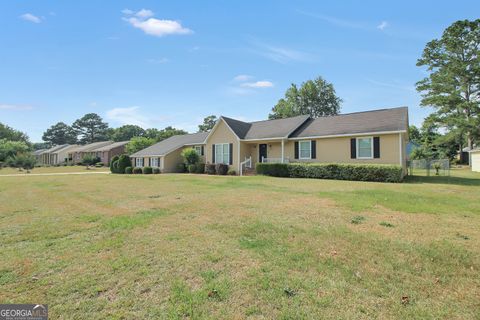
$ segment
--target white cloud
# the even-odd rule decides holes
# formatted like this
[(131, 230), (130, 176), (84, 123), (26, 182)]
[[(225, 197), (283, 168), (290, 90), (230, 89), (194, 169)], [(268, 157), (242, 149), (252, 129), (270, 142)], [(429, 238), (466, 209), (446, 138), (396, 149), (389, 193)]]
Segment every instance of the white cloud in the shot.
[(382, 21), (377, 27), (378, 29), (383, 31), (385, 28), (389, 26), (388, 22), (386, 21)]
[(126, 15), (130, 15), (134, 13), (135, 12), (129, 9), (123, 9), (121, 12)]
[(4, 104), (0, 104), (0, 110), (14, 110), (18, 111), (19, 110), (31, 110), (32, 108), (31, 106), (25, 105), (18, 105)]
[(20, 18), (26, 21), (29, 21), (35, 23), (41, 23), (42, 21), (42, 19), (41, 18), (34, 15), (30, 13), (26, 13), (22, 15), (21, 14)]
[(153, 59), (155, 58), (150, 59), (147, 59), (147, 62), (154, 64), (162, 64), (166, 63), (170, 61), (168, 58), (163, 57), (161, 58)]
[(139, 111), (140, 107), (136, 106), (124, 108), (114, 108), (106, 112), (106, 116), (108, 120), (114, 121), (122, 125), (127, 124), (131, 124), (140, 126), (146, 128), (151, 126), (151, 122), (149, 118), (140, 114)]
[(235, 81), (237, 81), (242, 82), (247, 81), (253, 78), (253, 77), (249, 75), (241, 74), (242, 75), (238, 75), (232, 79)]
[(146, 9), (142, 9), (136, 13), (135, 14), (137, 17), (145, 19), (154, 16), (154, 15), (153, 11)]
[(180, 35), (190, 34), (194, 32), (190, 29), (183, 27), (179, 21), (171, 20), (164, 20), (153, 18), (154, 13), (151, 10), (143, 9), (137, 12), (136, 13), (128, 9), (122, 11), (124, 14), (130, 16), (122, 19), (127, 22), (134, 27), (139, 29), (143, 31), (147, 34), (159, 37), (176, 34)]
[(263, 80), (265, 81), (248, 82), (244, 83), (241, 84), (242, 87), (255, 88), (270, 88), (274, 86), (274, 85), (272, 82)]

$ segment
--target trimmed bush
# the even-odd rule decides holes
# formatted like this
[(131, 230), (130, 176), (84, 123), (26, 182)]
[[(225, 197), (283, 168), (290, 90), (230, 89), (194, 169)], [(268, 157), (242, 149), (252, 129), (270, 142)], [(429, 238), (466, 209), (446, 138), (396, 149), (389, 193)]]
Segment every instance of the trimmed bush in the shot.
[(231, 176), (236, 175), (236, 171), (233, 169), (229, 169), (227, 173), (229, 175), (233, 175)]
[(281, 177), (306, 178), (327, 179), (365, 181), (388, 182), (401, 182), (404, 178), (401, 166), (391, 165), (357, 164), (335, 164), (313, 163), (306, 164), (304, 163), (292, 163), (288, 164), (274, 163), (258, 163), (256, 167), (257, 173), (260, 174)]
[(217, 175), (226, 175), (228, 171), (228, 165), (219, 163), (215, 165), (215, 171)]
[(160, 169), (158, 167), (154, 167), (152, 171), (154, 175), (155, 174), (160, 174)]
[(189, 174), (190, 173), (195, 173), (196, 169), (196, 165), (195, 164), (191, 164), (187, 166)]
[(125, 174), (131, 174), (133, 173), (133, 169), (130, 165), (129, 167), (126, 167), (125, 170)]
[(289, 175), (288, 164), (282, 163), (257, 163), (256, 166), (256, 170), (257, 174), (272, 176), (281, 177), (288, 177)]
[(184, 173), (187, 172), (187, 169), (184, 163), (180, 163), (178, 164), (177, 164), (176, 168), (176, 172), (180, 173)]
[(152, 174), (153, 172), (153, 168), (149, 166), (147, 166), (143, 168), (143, 174)]
[(120, 155), (118, 159), (117, 168), (117, 173), (125, 173), (125, 169), (126, 167), (130, 167), (132, 166), (131, 161), (128, 155)]
[(184, 161), (185, 165), (194, 165), (198, 163), (200, 159), (200, 157), (198, 153), (192, 148), (186, 148), (188, 149), (184, 149), (181, 153), (181, 155)]
[(205, 172), (210, 175), (212, 175), (216, 174), (216, 171), (215, 164), (206, 164), (205, 167)]
[(114, 158), (113, 156), (110, 162), (110, 169), (112, 173), (116, 173), (115, 168), (115, 162), (118, 161), (119, 157), (120, 156), (115, 155)]
[(142, 168), (140, 167), (136, 167), (134, 168), (133, 169), (133, 174), (142, 174), (143, 172)]
[(195, 166), (195, 173), (200, 174), (206, 173), (205, 172), (205, 164), (203, 163), (197, 163)]

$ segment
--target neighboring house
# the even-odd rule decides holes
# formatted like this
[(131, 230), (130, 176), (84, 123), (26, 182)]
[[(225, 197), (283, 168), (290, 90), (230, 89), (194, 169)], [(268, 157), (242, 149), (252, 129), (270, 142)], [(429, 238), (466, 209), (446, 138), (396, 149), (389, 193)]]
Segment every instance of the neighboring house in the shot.
[(95, 149), (90, 152), (92, 156), (100, 158), (101, 162), (105, 165), (109, 165), (110, 161), (114, 156), (124, 154), (125, 152), (125, 147), (128, 143), (130, 141), (123, 141), (121, 142), (117, 142), (100, 147)]
[(474, 149), (469, 151), (470, 155), (471, 170), (476, 172), (480, 172), (480, 149)]
[(80, 163), (85, 155), (90, 154), (94, 156), (97, 154), (92, 152), (94, 151), (93, 150), (109, 145), (113, 144), (113, 141), (100, 141), (102, 142), (97, 142), (85, 145), (80, 145), (75, 147), (77, 148), (72, 148), (68, 153), (68, 161), (74, 163)]
[[(208, 135), (201, 133), (192, 135), (176, 136), (136, 153), (131, 156), (135, 161), (134, 165), (141, 167), (147, 165), (144, 158), (155, 157), (162, 158), (169, 154), (176, 154), (168, 159), (168, 167), (163, 164), (159, 165), (163, 172), (172, 172), (177, 164), (181, 161), (179, 157), (181, 150), (187, 146), (203, 147), (205, 163), (225, 163), (238, 172), (248, 162), (253, 168), (256, 162), (305, 162), (393, 164), (402, 166), (406, 174), (406, 146), (408, 138), (408, 107), (392, 108), (322, 117), (314, 119), (307, 116), (252, 122), (245, 122), (221, 116)], [(200, 139), (205, 135), (205, 140)]]
[(143, 167), (148, 166), (160, 168), (161, 172), (176, 172), (178, 164), (182, 162), (181, 151), (186, 148), (194, 148), (201, 157), (202, 161), (205, 161), (204, 154), (205, 154), (204, 141), (208, 134), (206, 131), (202, 133), (179, 135), (173, 136), (155, 144), (145, 149), (139, 151), (131, 155), (132, 165), (136, 167)]
[(40, 150), (36, 150), (32, 153), (35, 158), (37, 164), (42, 164), (42, 154), (48, 149), (38, 149)]
[(69, 150), (73, 149), (77, 147), (77, 145), (63, 144), (65, 145), (61, 145), (55, 146), (47, 150), (45, 150), (38, 155), (38, 163), (45, 165), (56, 165), (61, 164), (67, 162)]

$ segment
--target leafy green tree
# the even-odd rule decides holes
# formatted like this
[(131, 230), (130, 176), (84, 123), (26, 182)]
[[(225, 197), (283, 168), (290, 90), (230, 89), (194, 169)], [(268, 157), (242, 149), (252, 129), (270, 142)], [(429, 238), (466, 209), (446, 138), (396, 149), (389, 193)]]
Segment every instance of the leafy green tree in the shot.
[(14, 167), (20, 169), (24, 169), (28, 172), (32, 169), (33, 169), (36, 162), (35, 158), (32, 154), (27, 152), (28, 153), (19, 153), (8, 158), (7, 162), (9, 166)]
[(41, 139), (51, 145), (75, 144), (77, 141), (77, 134), (74, 129), (70, 126), (62, 122), (59, 122), (53, 125), (45, 131)]
[(200, 158), (200, 157), (197, 151), (192, 148), (185, 148), (181, 153), (181, 155), (186, 166), (193, 165), (197, 164), (199, 162)]
[(123, 126), (116, 128), (111, 136), (111, 139), (115, 141), (126, 141), (130, 140), (134, 137), (140, 137), (145, 135), (145, 130), (139, 126), (135, 125), (123, 125)]
[(30, 151), (30, 147), (26, 142), (22, 141), (12, 141), (5, 139), (0, 139), (0, 162), (5, 162), (7, 159), (16, 155), (26, 153)]
[(0, 139), (4, 139), (12, 141), (21, 141), (26, 143), (29, 144), (29, 140), (28, 136), (24, 133), (20, 131), (14, 129), (2, 123), (0, 123)]
[(158, 135), (156, 137), (156, 141), (161, 141), (173, 136), (178, 135), (183, 135), (189, 133), (181, 129), (177, 129), (173, 127), (169, 126), (165, 128), (159, 131)]
[(421, 105), (435, 108), (435, 120), (439, 126), (452, 130), (464, 136), (468, 147), (472, 147), (475, 140), (480, 138), (480, 19), (473, 20), (475, 21), (463, 20), (455, 22), (444, 31), (441, 38), (430, 41), (424, 49), (422, 56), (417, 62), (417, 66), (426, 66), (430, 75), (416, 84), (417, 90), (422, 93)]
[(217, 118), (215, 115), (211, 115), (204, 118), (203, 123), (198, 126), (199, 129), (198, 132), (207, 132), (211, 130), (215, 125), (218, 119)]
[(142, 137), (135, 137), (130, 140), (130, 141), (126, 146), (126, 153), (129, 155), (146, 148), (156, 143), (156, 140), (150, 138)]
[(159, 134), (160, 134), (160, 130), (159, 130), (155, 128), (148, 128), (150, 129), (146, 129), (145, 132), (144, 137), (150, 138), (152, 139), (156, 139)]
[(49, 148), (50, 145), (48, 143), (44, 142), (39, 142), (35, 143), (32, 143), (32, 146), (33, 150), (38, 150), (45, 149)]
[(418, 144), (422, 143), (421, 142), (422, 137), (419, 129), (414, 125), (410, 125), (409, 128), (409, 140), (414, 143)]
[(269, 119), (275, 119), (291, 117), (301, 115), (309, 115), (314, 118), (331, 115), (335, 115), (339, 113), (342, 100), (336, 96), (335, 90), (332, 84), (320, 77), (313, 80), (309, 80), (301, 84), (300, 89), (293, 83), (287, 90), (284, 98), (280, 99), (276, 105), (272, 108), (272, 112), (269, 116)]
[(75, 121), (72, 126), (73, 128), (80, 137), (80, 142), (86, 144), (106, 140), (108, 131), (108, 124), (104, 122), (102, 118), (98, 115), (94, 113), (90, 113), (85, 115), (81, 118)]

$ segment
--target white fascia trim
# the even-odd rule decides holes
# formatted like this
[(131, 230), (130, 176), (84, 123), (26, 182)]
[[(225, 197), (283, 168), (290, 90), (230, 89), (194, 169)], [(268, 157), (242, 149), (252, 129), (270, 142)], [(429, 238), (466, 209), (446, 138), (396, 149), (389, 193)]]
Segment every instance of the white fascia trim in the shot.
[(277, 140), (281, 140), (286, 138), (284, 137), (275, 137), (271, 138), (267, 138), (251, 139), (241, 139), (239, 140), (243, 142), (256, 141), (264, 141)]
[(164, 155), (136, 155), (138, 156), (132, 155), (128, 157), (133, 158), (141, 158), (150, 157), (148, 158), (153, 157), (162, 157), (166, 155), (166, 154)]
[(407, 131), (405, 130), (402, 130), (398, 131), (391, 131), (373, 132), (361, 133), (345, 134), (333, 135), (317, 136), (301, 137), (289, 138), (289, 140), (296, 140), (317, 139), (327, 138), (342, 137), (348, 137), (367, 136), (387, 134), (405, 133)]

